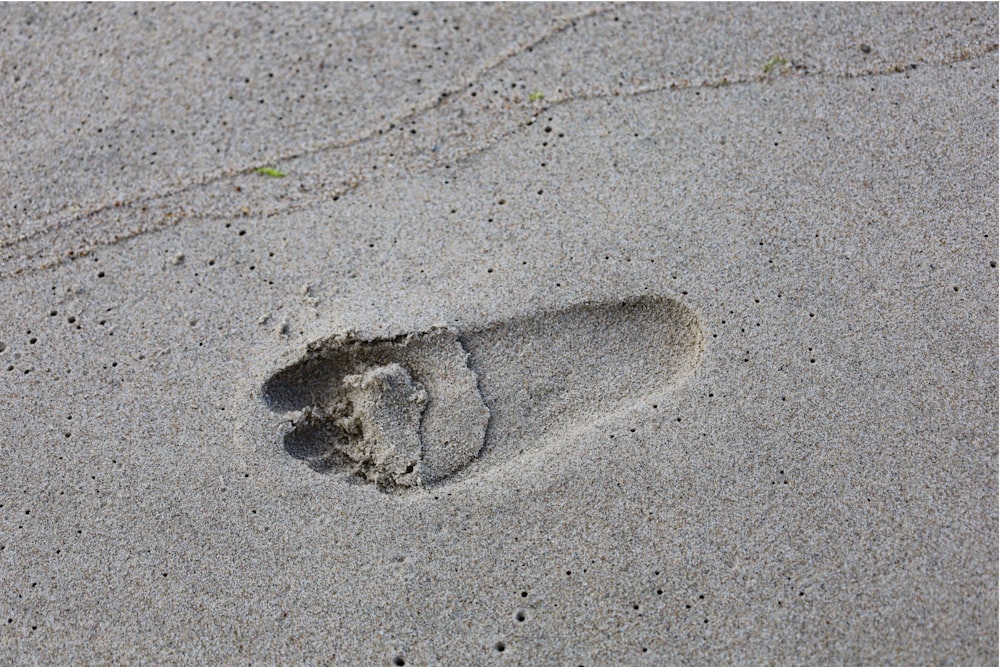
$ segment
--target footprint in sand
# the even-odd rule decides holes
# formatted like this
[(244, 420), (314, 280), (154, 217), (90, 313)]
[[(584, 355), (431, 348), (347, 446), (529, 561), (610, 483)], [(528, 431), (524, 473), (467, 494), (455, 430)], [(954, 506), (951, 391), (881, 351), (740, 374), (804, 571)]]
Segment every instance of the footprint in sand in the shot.
[(353, 334), (336, 335), (312, 343), (298, 360), (269, 377), (261, 392), (266, 407), (286, 420), (282, 443), (286, 452), (318, 472), (346, 472), (391, 491), (433, 485), (478, 473), (558, 442), (560, 438), (673, 386), (696, 366), (704, 340), (696, 314), (675, 300), (659, 297), (640, 297), (623, 301), (586, 303), (470, 329), (434, 328), (389, 339), (364, 340)]

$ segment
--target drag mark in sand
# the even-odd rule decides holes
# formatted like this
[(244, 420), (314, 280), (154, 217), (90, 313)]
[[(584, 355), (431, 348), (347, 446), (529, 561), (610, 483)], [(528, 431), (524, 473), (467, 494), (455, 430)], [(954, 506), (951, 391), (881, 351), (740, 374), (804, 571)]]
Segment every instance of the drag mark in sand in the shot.
[[(497, 130), (470, 145), (466, 128), (451, 137), (456, 150), (431, 156), (417, 147), (411, 154), (396, 156), (392, 161), (410, 166), (455, 163), (487, 150), (529, 122), (542, 109), (547, 111), (576, 102), (623, 97), (637, 97), (668, 92), (766, 84), (779, 77), (807, 76), (811, 79), (849, 80), (854, 78), (908, 74), (917, 64), (904, 62), (885, 63), (844, 71), (825, 71), (814, 64), (808, 65), (781, 58), (757, 66), (729, 72), (720, 77), (706, 78), (694, 70), (689, 76), (677, 75), (622, 87), (605, 82), (571, 93), (529, 93), (525, 106), (512, 104), (502, 112), (494, 109), (485, 111), (457, 94), (518, 55), (530, 51), (581, 23), (612, 11), (614, 6), (591, 6), (587, 11), (562, 18), (558, 23), (503, 52), (429, 98), (355, 136), (332, 141), (319, 141), (313, 146), (272, 154), (267, 160), (282, 168), (269, 175), (298, 173), (301, 178), (312, 172), (297, 162), (314, 155), (327, 165), (348, 164), (347, 175), (306, 191), (288, 190), (264, 204), (240, 193), (240, 180), (257, 172), (256, 166), (238, 166), (205, 176), (202, 180), (168, 188), (164, 192), (112, 202), (63, 218), (56, 218), (29, 232), (0, 240), (0, 278), (54, 267), (91, 254), (98, 248), (111, 246), (192, 221), (239, 219), (253, 212), (254, 217), (272, 217), (311, 207), (320, 201), (341, 198), (365, 182), (369, 167), (362, 167), (396, 152), (388, 144), (393, 130), (422, 117), (444, 119), (450, 114), (465, 119), (462, 126), (496, 124)], [(922, 66), (943, 67), (988, 56), (998, 50), (997, 42), (991, 42), (942, 55), (914, 57)]]
[[(290, 163), (315, 155), (346, 154), (341, 157), (349, 162), (354, 148), (368, 144), (373, 145), (357, 159), (350, 178), (319, 188), (316, 193), (263, 210), (254, 207), (256, 215), (268, 216), (294, 210), (326, 198), (343, 196), (364, 180), (359, 164), (369, 164), (379, 153), (390, 131), (436, 110), (470, 85), (522, 53), (528, 52), (574, 27), (580, 22), (613, 11), (614, 4), (594, 4), (560, 18), (551, 25), (502, 51), (421, 101), (402, 109), (395, 115), (353, 136), (332, 141), (323, 139), (311, 146), (291, 148), (268, 156), (271, 167), (245, 165), (218, 170), (198, 180), (167, 188), (163, 192), (109, 202), (66, 217), (57, 216), (37, 229), (9, 238), (0, 237), (0, 278), (29, 271), (48, 269), (90, 254), (98, 247), (109, 246), (175, 226), (185, 221), (241, 215), (239, 203), (246, 198), (234, 198), (232, 185), (240, 178), (254, 173), (283, 179), (289, 172)], [(213, 202), (232, 199), (231, 214), (208, 210)], [(416, 159), (424, 162), (428, 156), (422, 155)], [(330, 155), (330, 163), (341, 160)]]
[(696, 366), (703, 344), (702, 330), (695, 314), (676, 300), (659, 297), (640, 297), (622, 301), (585, 303), (463, 330), (441, 327), (385, 339), (365, 340), (350, 332), (312, 342), (298, 360), (270, 376), (259, 393), (272, 418), (284, 420), (282, 442), (285, 452), (320, 473), (345, 473), (393, 492), (455, 481), (524, 459), (530, 451), (557, 445), (573, 434), (674, 386)]

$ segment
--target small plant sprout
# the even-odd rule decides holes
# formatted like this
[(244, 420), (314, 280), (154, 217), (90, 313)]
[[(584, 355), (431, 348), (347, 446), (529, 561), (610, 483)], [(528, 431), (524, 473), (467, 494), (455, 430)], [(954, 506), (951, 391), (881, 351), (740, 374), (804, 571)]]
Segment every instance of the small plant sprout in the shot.
[(782, 67), (788, 64), (787, 60), (779, 56), (774, 56), (765, 64), (764, 69), (764, 73), (770, 73), (774, 69), (778, 67)]
[(537, 102), (544, 99), (544, 94), (539, 91), (534, 91), (529, 94), (528, 99), (533, 102)]
[(270, 177), (277, 178), (282, 178), (286, 176), (286, 174), (277, 169), (270, 167), (260, 167), (255, 170), (256, 173)]

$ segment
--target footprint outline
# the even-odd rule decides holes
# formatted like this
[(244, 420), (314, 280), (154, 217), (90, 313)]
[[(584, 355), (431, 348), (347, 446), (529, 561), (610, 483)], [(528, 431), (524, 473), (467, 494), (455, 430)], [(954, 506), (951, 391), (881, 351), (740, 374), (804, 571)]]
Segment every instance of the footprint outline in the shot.
[[(317, 338), (289, 363), (269, 374), (257, 393), (270, 419), (285, 419), (279, 435), (286, 455), (306, 460), (330, 444), (329, 427), (315, 424), (317, 409), (349, 369), (360, 370), (387, 363), (412, 364), (422, 351), (431, 354), (421, 370), (410, 370), (416, 382), (425, 382), (435, 355), (450, 355), (451, 371), (456, 371), (459, 360), (468, 370), (462, 392), (473, 392), (487, 412), (479, 446), (468, 440), (455, 460), (411, 487), (396, 480), (376, 484), (383, 491), (404, 492), (412, 488), (434, 488), (478, 476), (514, 460), (527, 460), (530, 453), (547, 447), (663, 391), (670, 391), (697, 368), (706, 341), (697, 314), (677, 299), (658, 295), (643, 295), (623, 299), (587, 301), (529, 313), (476, 326), (437, 326), (392, 336), (366, 337), (350, 331)], [(322, 473), (341, 472), (366, 478), (341, 457), (331, 455), (312, 469)], [(429, 390), (431, 406), (445, 407), (440, 396)], [(466, 417), (474, 411), (473, 400), (462, 406)]]

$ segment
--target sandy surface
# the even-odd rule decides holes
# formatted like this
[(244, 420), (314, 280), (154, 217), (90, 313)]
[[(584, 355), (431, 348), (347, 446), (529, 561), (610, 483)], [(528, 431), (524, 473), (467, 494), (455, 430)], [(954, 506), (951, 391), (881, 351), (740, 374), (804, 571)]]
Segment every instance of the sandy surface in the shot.
[(995, 664), (998, 658), (998, 292), (997, 5), (675, 6), (606, 5), (44, 6), (0, 5), (0, 146), (0, 399), (0, 664), (554, 664)]

